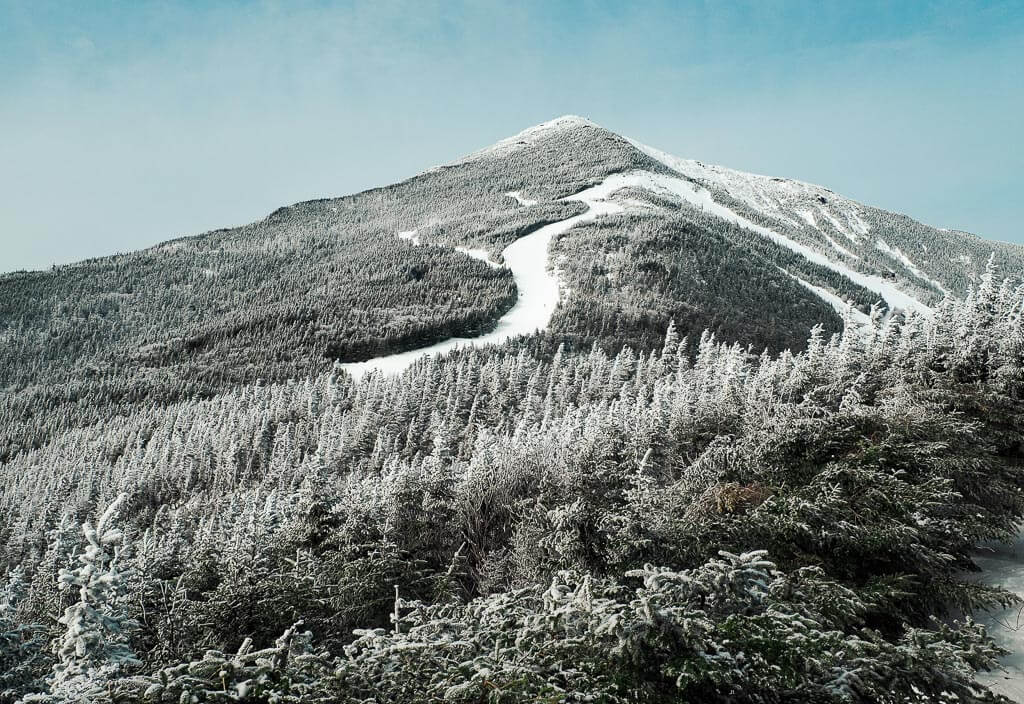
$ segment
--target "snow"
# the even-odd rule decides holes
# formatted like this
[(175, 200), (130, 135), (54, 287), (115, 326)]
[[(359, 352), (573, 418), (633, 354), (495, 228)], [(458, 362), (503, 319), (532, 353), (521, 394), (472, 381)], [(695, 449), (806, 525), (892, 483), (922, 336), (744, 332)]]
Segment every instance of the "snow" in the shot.
[[(820, 186), (788, 178), (777, 178), (744, 172), (673, 156), (630, 138), (629, 142), (652, 158), (691, 179), (719, 187), (740, 203), (768, 217), (784, 221), (798, 227), (798, 222), (789, 216), (800, 219), (821, 231), (811, 208), (815, 208), (844, 235), (856, 244), (858, 232), (866, 232), (868, 227), (860, 216), (860, 205)], [(844, 225), (820, 205), (825, 202), (843, 216), (850, 225)]]
[[(389, 375), (398, 373), (425, 356), (444, 353), (476, 345), (500, 344), (513, 337), (529, 334), (547, 327), (560, 298), (560, 287), (556, 270), (548, 268), (548, 251), (551, 240), (577, 225), (623, 210), (623, 206), (610, 200), (613, 193), (624, 188), (639, 188), (676, 197), (710, 214), (757, 233), (801, 255), (809, 261), (832, 270), (876, 293), (892, 308), (931, 312), (930, 308), (878, 276), (861, 273), (773, 230), (756, 224), (716, 201), (709, 190), (686, 178), (643, 171), (612, 174), (599, 184), (562, 200), (579, 200), (589, 206), (586, 212), (546, 226), (508, 246), (503, 252), (504, 264), (511, 270), (518, 290), (518, 298), (513, 308), (500, 318), (491, 332), (472, 338), (451, 338), (427, 347), (341, 366), (356, 378), (375, 370)], [(845, 312), (847, 304), (831, 292), (794, 277), (838, 311)], [(462, 252), (498, 267), (483, 250), (456, 248)], [(414, 230), (398, 234), (419, 244)], [(550, 122), (522, 133), (535, 137), (538, 131)]]
[(796, 213), (809, 224), (813, 228), (817, 229), (817, 223), (813, 212), (806, 210), (800, 210)]
[(458, 246), (454, 249), (459, 252), (484, 262), (493, 268), (501, 268), (500, 264), (490, 259), (489, 253), (485, 250), (468, 248)]
[[(997, 643), (1012, 652), (1001, 661), (1006, 672), (979, 673), (977, 680), (1016, 701), (1024, 701), (1024, 615), (1021, 605), (997, 612), (976, 615), (977, 620), (985, 625)], [(992, 545), (983, 556), (975, 557), (976, 561), (983, 570), (981, 581), (987, 584), (1001, 586), (1024, 597), (1024, 533), (1023, 531), (1013, 545)]]
[(859, 239), (856, 234), (850, 231), (847, 226), (841, 223), (830, 213), (822, 207), (819, 207), (819, 211), (832, 225), (836, 230), (851, 240), (852, 243), (859, 243)]
[(529, 207), (537, 205), (538, 201), (534, 199), (527, 199), (521, 196), (521, 192), (517, 191), (512, 191), (505, 194), (505, 195), (514, 199), (521, 205), (525, 207)]
[(714, 200), (711, 192), (692, 181), (683, 178), (645, 172), (635, 172), (631, 174), (619, 174), (608, 178), (599, 188), (605, 187), (615, 180), (625, 181), (624, 185), (632, 185), (670, 193), (710, 214), (757, 233), (801, 255), (810, 262), (823, 266), (845, 276), (852, 281), (880, 295), (891, 308), (930, 313), (930, 308), (881, 277), (856, 271), (842, 263), (834, 261), (807, 246), (772, 230), (754, 223)]
[(404, 231), (398, 233), (398, 237), (406, 240), (411, 241), (414, 246), (420, 246), (421, 243), (418, 234), (418, 230), (414, 230)]
[(822, 230), (818, 230), (819, 234), (821, 234), (835, 250), (848, 257), (855, 259), (859, 259), (859, 257), (840, 245), (826, 233)]
[(584, 126), (597, 127), (594, 123), (584, 118), (573, 115), (565, 115), (549, 121), (533, 126), (511, 137), (503, 139), (488, 147), (470, 154), (454, 162), (459, 163), (492, 156), (503, 156), (524, 147), (528, 147), (558, 131), (566, 129), (573, 129)]
[[(455, 250), (468, 256), (481, 260), (493, 268), (500, 268), (501, 265), (490, 259), (489, 253), (486, 250), (461, 247), (456, 246)], [(418, 235), (418, 230), (413, 230), (398, 232), (398, 237), (411, 242), (415, 246), (421, 246), (421, 241)]]
[[(467, 347), (502, 343), (513, 337), (529, 334), (547, 327), (560, 298), (560, 287), (556, 271), (548, 269), (548, 250), (552, 240), (577, 225), (594, 220), (598, 217), (623, 211), (620, 206), (605, 199), (621, 186), (609, 182), (622, 180), (614, 175), (601, 184), (562, 200), (579, 200), (590, 206), (586, 212), (543, 227), (506, 247), (502, 254), (505, 264), (512, 272), (518, 292), (518, 298), (513, 307), (499, 319), (495, 328), (488, 333), (472, 338), (453, 338), (419, 349), (380, 357), (362, 362), (343, 364), (342, 368), (357, 378), (374, 371), (389, 375), (399, 373), (423, 357), (438, 354), (443, 354)], [(481, 250), (459, 249), (464, 252), (493, 264)]]
[(893, 258), (899, 261), (919, 279), (930, 282), (946, 295), (949, 291), (944, 287), (942, 283), (929, 277), (916, 266), (899, 248), (888, 245), (885, 241), (879, 238), (876, 243), (876, 248)]
[[(721, 188), (731, 197), (768, 217), (796, 224), (787, 214), (799, 218), (824, 234), (811, 207), (816, 208), (822, 217), (829, 221), (835, 229), (856, 244), (870, 229), (861, 216), (861, 206), (856, 202), (843, 198), (823, 187), (799, 181), (743, 172), (694, 160), (680, 158), (630, 139), (630, 143), (641, 151), (688, 178)], [(822, 204), (826, 203), (845, 220), (845, 225)]]
[(859, 310), (830, 291), (822, 287), (817, 286), (781, 268), (779, 269), (785, 273), (833, 307), (836, 312), (843, 316), (849, 311), (855, 321), (861, 325), (866, 325), (871, 323), (870, 317)]

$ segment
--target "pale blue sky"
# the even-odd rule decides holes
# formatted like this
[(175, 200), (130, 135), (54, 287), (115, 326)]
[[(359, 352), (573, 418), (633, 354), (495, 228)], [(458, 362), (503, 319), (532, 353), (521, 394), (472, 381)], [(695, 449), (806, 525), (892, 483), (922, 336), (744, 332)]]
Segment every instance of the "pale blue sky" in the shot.
[(1020, 185), (1024, 96), (1024, 2), (908, 2), (556, 2), (499, 3), (418, 0), (410, 2), (64, 2), (0, 0), (0, 272), (140, 248), (168, 238), (256, 220), (278, 206), (310, 198), (344, 194), (399, 180), (560, 114), (574, 113), (679, 156), (818, 183), (864, 202), (909, 214), (929, 224), (970, 230), (993, 239), (1024, 242)]

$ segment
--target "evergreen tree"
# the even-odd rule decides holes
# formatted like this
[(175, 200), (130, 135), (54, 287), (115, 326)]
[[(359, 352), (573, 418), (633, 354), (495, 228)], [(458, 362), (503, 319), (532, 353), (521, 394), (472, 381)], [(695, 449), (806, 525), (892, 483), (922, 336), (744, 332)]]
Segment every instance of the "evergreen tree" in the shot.
[(122, 597), (123, 576), (119, 570), (123, 533), (111, 525), (126, 497), (123, 493), (105, 509), (94, 527), (88, 521), (81, 526), (85, 541), (84, 550), (78, 557), (79, 566), (60, 570), (59, 585), (62, 590), (78, 590), (78, 600), (65, 611), (59, 622), (65, 629), (64, 634), (54, 644), (54, 652), (57, 658), (45, 692), (26, 697), (25, 702), (72, 702), (76, 704), (99, 701), (108, 695), (107, 684), (140, 663), (128, 645), (128, 635), (136, 624), (124, 616)]

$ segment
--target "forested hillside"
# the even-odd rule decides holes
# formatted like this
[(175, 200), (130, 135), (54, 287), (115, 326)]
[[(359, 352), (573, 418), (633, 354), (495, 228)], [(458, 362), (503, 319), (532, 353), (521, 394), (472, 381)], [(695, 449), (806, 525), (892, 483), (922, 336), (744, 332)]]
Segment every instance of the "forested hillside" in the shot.
[[(1009, 245), (983, 255), (981, 241), (873, 210), (813, 187), (678, 163), (577, 118), (561, 118), (392, 187), (280, 209), (260, 223), (166, 243), (149, 250), (0, 278), (0, 702), (874, 702), (999, 701), (974, 675), (997, 669), (1004, 651), (973, 618), (979, 610), (1017, 604), (1017, 596), (977, 579), (978, 546), (1014, 538), (1024, 511), (1024, 254)], [(588, 207), (565, 198), (602, 182), (619, 209), (560, 234), (548, 255), (562, 288), (549, 328), (507, 343), (420, 359), (402, 373), (351, 377), (342, 364), (490, 329), (518, 297), (511, 275), (452, 248), (483, 247), (497, 260), (507, 244)], [(830, 200), (809, 219), (798, 214), (818, 195)]]

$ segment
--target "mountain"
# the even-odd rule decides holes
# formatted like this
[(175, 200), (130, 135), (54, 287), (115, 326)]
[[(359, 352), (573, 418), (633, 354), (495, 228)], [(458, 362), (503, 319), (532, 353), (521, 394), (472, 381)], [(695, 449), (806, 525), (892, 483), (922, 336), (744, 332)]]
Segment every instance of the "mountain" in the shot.
[[(543, 338), (549, 352), (563, 343), (582, 350), (596, 342), (611, 353), (625, 342), (640, 351), (657, 347), (670, 320), (693, 342), (705, 328), (724, 339), (775, 352), (802, 348), (812, 326), (837, 333), (848, 300), (854, 303), (853, 317), (863, 320), (872, 308), (928, 311), (948, 292), (962, 296), (992, 256), (1002, 270), (1019, 271), (1024, 263), (1024, 248), (937, 229), (845, 199), (823, 188), (789, 180), (757, 176), (672, 157), (609, 132), (584, 119), (569, 115), (537, 126), (473, 154), (394, 185), (340, 198), (310, 201), (282, 208), (254, 224), (176, 240), (140, 251), (39, 271), (0, 276), (0, 386), (0, 459), (39, 442), (68, 425), (95, 423), (109, 410), (211, 395), (254, 380), (279, 381), (328, 371), (335, 361), (354, 362), (424, 347), (452, 337), (473, 337), (493, 327), (517, 300), (513, 276), (453, 249), (457, 247), (484, 249), (500, 262), (502, 249), (523, 236), (587, 210), (582, 202), (563, 199), (606, 182), (615, 189), (604, 198), (620, 211), (567, 230), (552, 241), (550, 257), (559, 274), (563, 294)], [(63, 407), (65, 411), (37, 420), (33, 407)]]
[(1024, 286), (1024, 248), (934, 228), (842, 197), (822, 187), (677, 158), (567, 115), (389, 187), (282, 207), (259, 222), (43, 271), (0, 275), (0, 577), (0, 702), (30, 701), (544, 701), (744, 701), (990, 701), (972, 673), (995, 668), (1001, 651), (976, 623), (936, 624), (931, 616), (1012, 605), (1016, 598), (976, 573), (979, 544), (1012, 540), (1024, 511)]

